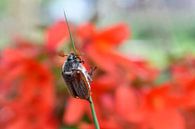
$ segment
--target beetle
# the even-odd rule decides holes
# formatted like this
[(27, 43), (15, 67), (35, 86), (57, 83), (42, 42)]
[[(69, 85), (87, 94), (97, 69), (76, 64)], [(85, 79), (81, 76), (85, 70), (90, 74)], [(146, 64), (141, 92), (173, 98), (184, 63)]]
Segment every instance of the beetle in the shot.
[(62, 75), (65, 82), (68, 88), (68, 90), (73, 97), (83, 99), (89, 100), (91, 90), (90, 85), (91, 80), (92, 82), (91, 74), (87, 72), (87, 71), (83, 65), (84, 62), (80, 57), (73, 53), (71, 53), (67, 56), (67, 60), (64, 63), (62, 67)]

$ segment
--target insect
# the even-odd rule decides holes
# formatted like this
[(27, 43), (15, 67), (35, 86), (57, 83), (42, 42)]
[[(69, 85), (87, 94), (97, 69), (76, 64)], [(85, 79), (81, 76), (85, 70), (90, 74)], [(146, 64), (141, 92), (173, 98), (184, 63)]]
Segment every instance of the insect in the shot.
[(90, 86), (90, 81), (92, 81), (90, 74), (87, 71), (83, 65), (83, 61), (78, 56), (73, 53), (70, 53), (68, 56), (66, 61), (62, 67), (62, 75), (67, 85), (68, 89), (72, 96), (77, 98), (89, 100), (90, 92), (91, 91)]
[(62, 76), (67, 86), (68, 90), (72, 96), (76, 98), (85, 99), (89, 101), (90, 94), (91, 92), (90, 83), (92, 80), (91, 75), (92, 77), (93, 72), (95, 69), (95, 68), (90, 72), (88, 73), (83, 64), (85, 62), (77, 55), (79, 54), (74, 54), (76, 53), (76, 49), (75, 48), (74, 43), (69, 27), (68, 22), (64, 11), (65, 18), (69, 33), (70, 38), (73, 45), (73, 48), (75, 53), (73, 53), (73, 52), (67, 55), (67, 58), (62, 67)]

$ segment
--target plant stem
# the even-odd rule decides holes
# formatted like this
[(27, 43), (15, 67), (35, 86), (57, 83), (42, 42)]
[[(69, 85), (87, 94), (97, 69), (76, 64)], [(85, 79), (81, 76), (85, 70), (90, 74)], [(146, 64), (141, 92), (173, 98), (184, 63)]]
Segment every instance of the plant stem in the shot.
[(64, 10), (64, 15), (67, 26), (69, 34), (70, 40), (71, 41), (74, 53), (77, 54), (77, 50), (76, 49), (74, 40), (71, 32), (67, 18), (65, 11)]
[(93, 101), (91, 96), (90, 95), (89, 100), (90, 106), (92, 114), (93, 119), (94, 121), (95, 127), (96, 129), (100, 129), (98, 120), (97, 119), (95, 110)]

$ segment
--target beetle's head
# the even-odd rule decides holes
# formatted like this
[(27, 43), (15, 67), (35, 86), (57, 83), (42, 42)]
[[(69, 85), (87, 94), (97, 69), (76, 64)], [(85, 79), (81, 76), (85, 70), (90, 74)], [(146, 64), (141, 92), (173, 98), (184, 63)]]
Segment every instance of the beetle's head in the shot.
[(73, 62), (77, 63), (75, 62), (80, 63), (84, 63), (84, 61), (80, 58), (81, 57), (73, 53), (70, 53), (67, 58), (67, 61), (69, 62)]
[(70, 53), (67, 58), (68, 61), (71, 61), (76, 59), (76, 55), (74, 53)]
[(73, 53), (70, 53), (67, 58), (68, 61), (80, 61), (81, 60), (80, 57)]

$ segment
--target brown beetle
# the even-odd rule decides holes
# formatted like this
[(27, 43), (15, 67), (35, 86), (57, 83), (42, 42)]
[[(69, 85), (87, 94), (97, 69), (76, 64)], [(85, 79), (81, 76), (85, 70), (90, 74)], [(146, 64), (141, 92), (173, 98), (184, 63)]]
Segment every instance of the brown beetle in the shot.
[(64, 81), (65, 81), (69, 91), (73, 97), (83, 99), (89, 100), (90, 92), (91, 90), (90, 85), (90, 81), (92, 81), (91, 77), (85, 68), (82, 63), (83, 61), (77, 56), (73, 53), (70, 53), (67, 58), (67, 59), (62, 67), (62, 74)]

